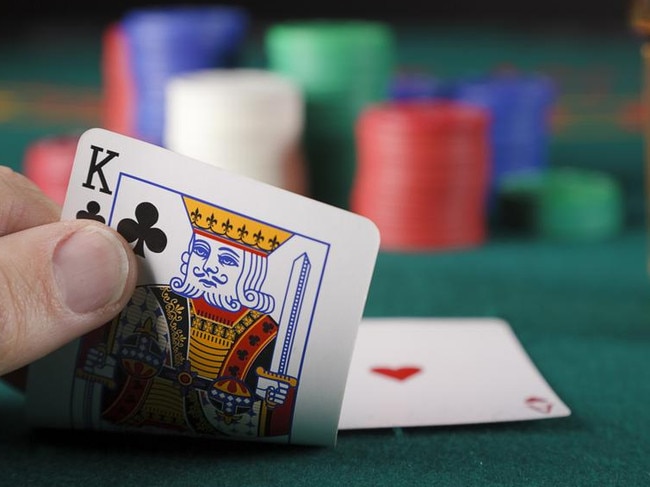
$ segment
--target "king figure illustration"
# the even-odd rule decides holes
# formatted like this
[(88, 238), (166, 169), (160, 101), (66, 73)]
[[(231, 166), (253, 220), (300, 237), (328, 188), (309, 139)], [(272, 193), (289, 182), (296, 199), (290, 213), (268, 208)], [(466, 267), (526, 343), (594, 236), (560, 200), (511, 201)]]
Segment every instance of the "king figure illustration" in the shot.
[[(293, 235), (289, 232), (183, 195), (183, 202), (192, 230), (192, 236), (180, 260), (180, 272), (166, 284), (149, 284), (138, 286), (128, 305), (111, 323), (83, 338), (78, 357), (77, 379), (100, 390), (98, 421), (106, 425), (140, 430), (169, 431), (209, 436), (259, 437), (289, 435), (298, 382), (298, 377), (288, 375), (282, 370), (271, 370), (274, 351), (283, 347), (276, 347), (279, 326), (272, 313), (277, 306), (276, 299), (263, 290), (268, 271), (268, 257)], [(295, 285), (289, 287), (299, 293), (309, 271), (309, 260), (304, 254)]]

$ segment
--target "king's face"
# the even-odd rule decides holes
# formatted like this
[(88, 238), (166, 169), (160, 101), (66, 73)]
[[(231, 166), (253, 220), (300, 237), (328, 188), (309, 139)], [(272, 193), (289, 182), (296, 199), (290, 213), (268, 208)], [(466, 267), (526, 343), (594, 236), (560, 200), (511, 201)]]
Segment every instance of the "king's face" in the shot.
[(242, 270), (243, 250), (226, 244), (221, 241), (195, 235), (191, 247), (188, 264), (188, 279), (192, 280), (194, 285), (203, 291), (205, 299), (210, 302), (218, 302), (220, 296), (234, 297), (236, 293), (235, 286)]

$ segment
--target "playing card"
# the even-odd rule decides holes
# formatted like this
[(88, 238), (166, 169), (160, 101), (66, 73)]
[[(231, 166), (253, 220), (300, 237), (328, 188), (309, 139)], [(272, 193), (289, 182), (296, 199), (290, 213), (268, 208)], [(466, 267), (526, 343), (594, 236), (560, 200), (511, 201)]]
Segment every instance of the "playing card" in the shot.
[(360, 327), (348, 377), (339, 425), (340, 429), (350, 429), (450, 425), (542, 419), (569, 415), (570, 411), (550, 387), (533, 364), (507, 323), (499, 319), (475, 318), (460, 319), (396, 318), (364, 319)]
[(356, 333), (361, 317), (379, 245), (378, 229), (365, 218), (127, 137), (96, 128), (81, 136), (61, 218), (92, 218), (115, 228), (132, 246), (140, 264), (139, 285), (125, 309), (109, 323), (31, 366), (27, 395), (29, 416), (37, 426), (165, 433), (310, 444), (331, 444), (335, 441), (342, 396)]

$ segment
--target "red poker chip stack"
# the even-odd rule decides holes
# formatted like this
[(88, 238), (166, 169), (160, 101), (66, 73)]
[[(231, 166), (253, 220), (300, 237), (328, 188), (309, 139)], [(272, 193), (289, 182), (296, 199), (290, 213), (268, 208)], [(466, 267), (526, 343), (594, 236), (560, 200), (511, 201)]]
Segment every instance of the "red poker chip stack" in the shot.
[(127, 40), (122, 28), (118, 22), (109, 26), (104, 32), (102, 42), (102, 54), (101, 66), (103, 82), (103, 126), (108, 129), (125, 135), (132, 136), (136, 135), (135, 126), (135, 89), (132, 78)]
[(477, 246), (484, 242), (487, 232), (487, 198), (490, 170), (489, 114), (482, 109), (453, 102), (398, 102), (370, 107), (361, 114), (356, 127), (358, 163), (351, 203), (351, 210), (374, 220), (381, 233), (382, 250), (390, 251), (430, 251)]
[(29, 145), (25, 151), (23, 163), (23, 174), (48, 196), (62, 206), (64, 201), (77, 147), (79, 136), (67, 135), (54, 136), (37, 140)]

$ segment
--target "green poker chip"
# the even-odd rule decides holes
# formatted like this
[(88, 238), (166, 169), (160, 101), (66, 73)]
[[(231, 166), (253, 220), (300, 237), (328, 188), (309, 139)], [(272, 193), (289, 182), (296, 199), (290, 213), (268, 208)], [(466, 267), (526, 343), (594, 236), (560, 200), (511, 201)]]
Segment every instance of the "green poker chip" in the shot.
[(276, 23), (265, 34), (265, 49), (269, 69), (294, 81), (301, 89), (304, 95), (306, 109), (303, 142), (308, 168), (310, 197), (343, 208), (349, 208), (349, 201), (356, 165), (355, 124), (361, 112), (369, 106), (387, 99), (395, 63), (395, 40), (391, 27), (381, 22), (346, 20), (312, 20)]
[(377, 22), (347, 21), (305, 21), (307, 22), (280, 23), (271, 27), (267, 33), (265, 42), (267, 55), (271, 69), (284, 74), (299, 82), (308, 95), (357, 90), (370, 90), (376, 96), (384, 96), (388, 79), (383, 79), (392, 74), (394, 55), (394, 42), (392, 33), (387, 25)]
[(579, 241), (600, 240), (612, 237), (620, 232), (623, 226), (624, 215), (622, 190), (614, 178), (604, 173), (570, 168), (552, 170), (547, 174), (540, 191), (536, 222), (538, 233), (542, 236), (550, 239)]
[(606, 239), (614, 236), (620, 232), (624, 223), (624, 211), (623, 196), (620, 186), (614, 178), (604, 172), (565, 167), (549, 169), (543, 172), (515, 174), (508, 176), (501, 181), (498, 190), (498, 210), (499, 222), (504, 228), (522, 233), (530, 233), (546, 239), (560, 241), (594, 241)]

